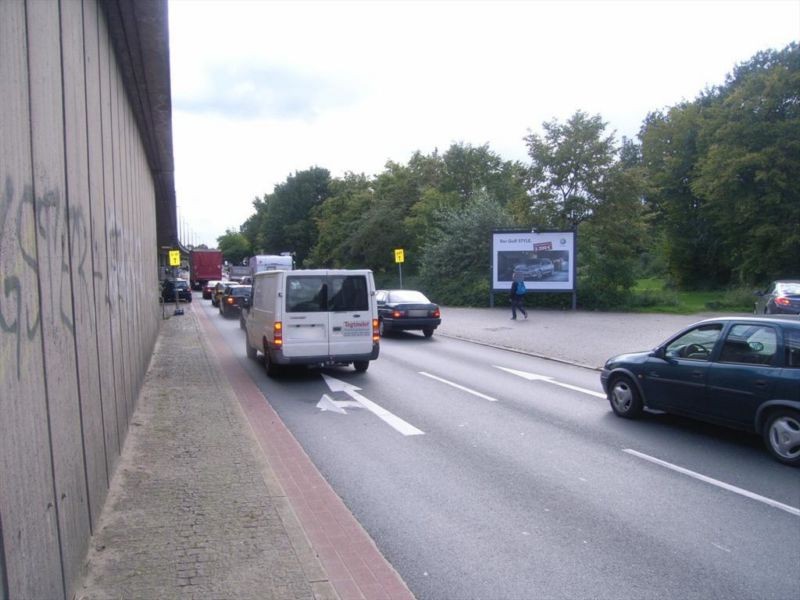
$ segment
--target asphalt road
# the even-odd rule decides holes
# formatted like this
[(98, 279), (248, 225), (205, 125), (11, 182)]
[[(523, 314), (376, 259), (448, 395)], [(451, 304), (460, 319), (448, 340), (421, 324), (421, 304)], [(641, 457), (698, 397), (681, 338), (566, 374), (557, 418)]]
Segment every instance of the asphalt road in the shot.
[[(384, 339), (380, 358), (362, 375), (347, 367), (293, 372), (278, 379), (268, 379), (259, 363), (245, 359), (243, 335), (236, 321), (215, 317), (222, 341), (229, 343), (291, 431), (418, 598), (797, 598), (800, 582), (800, 473), (770, 460), (757, 438), (660, 414), (631, 423), (614, 417), (602, 395), (597, 372), (569, 362), (598, 366), (615, 343), (633, 343), (613, 333), (628, 330), (616, 321), (586, 327), (573, 343), (583, 356), (558, 362), (536, 358), (528, 339), (524, 354), (436, 335), (430, 341), (411, 333)], [(533, 312), (528, 323), (512, 329), (498, 310), (485, 316), (485, 345), (497, 334), (505, 345), (532, 335), (562, 353), (571, 334), (535, 335), (556, 325), (557, 315), (548, 320)], [(654, 337), (653, 346), (678, 326), (670, 321), (668, 332), (638, 333)], [(459, 320), (452, 316), (449, 337)]]

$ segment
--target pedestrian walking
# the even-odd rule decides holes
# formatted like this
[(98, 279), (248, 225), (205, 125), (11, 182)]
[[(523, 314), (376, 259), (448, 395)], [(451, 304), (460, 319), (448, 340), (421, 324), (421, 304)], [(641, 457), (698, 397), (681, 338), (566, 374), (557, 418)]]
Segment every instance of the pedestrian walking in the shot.
[(527, 319), (528, 315), (524, 307), (524, 296), (526, 292), (526, 288), (522, 277), (515, 274), (511, 285), (510, 296), (512, 312), (511, 320), (516, 320), (517, 316), (517, 309), (521, 312), (525, 319)]

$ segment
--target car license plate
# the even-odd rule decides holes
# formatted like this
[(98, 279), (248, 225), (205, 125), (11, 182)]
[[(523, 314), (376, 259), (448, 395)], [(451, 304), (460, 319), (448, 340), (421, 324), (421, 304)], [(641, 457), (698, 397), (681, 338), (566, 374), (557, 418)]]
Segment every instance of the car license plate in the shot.
[(426, 310), (410, 310), (408, 311), (409, 317), (427, 317), (428, 315), (428, 311)]

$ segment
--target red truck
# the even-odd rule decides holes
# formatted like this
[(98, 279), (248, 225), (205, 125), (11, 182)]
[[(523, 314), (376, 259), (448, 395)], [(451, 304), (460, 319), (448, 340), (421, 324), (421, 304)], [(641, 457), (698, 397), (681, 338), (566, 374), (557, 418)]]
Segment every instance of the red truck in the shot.
[(190, 252), (191, 275), (190, 273), (192, 289), (202, 289), (202, 286), (209, 281), (218, 280), (222, 280), (222, 272), (223, 256), (221, 251), (217, 250), (213, 250), (195, 249)]

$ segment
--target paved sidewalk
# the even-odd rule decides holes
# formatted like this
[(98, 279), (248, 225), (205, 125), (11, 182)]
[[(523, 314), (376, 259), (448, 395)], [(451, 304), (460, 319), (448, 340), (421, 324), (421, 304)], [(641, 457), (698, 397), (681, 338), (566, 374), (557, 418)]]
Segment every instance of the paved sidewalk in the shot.
[(510, 320), (511, 312), (509, 306), (493, 308), (466, 308), (442, 307), (442, 325), (436, 330), (439, 334), (515, 350), (572, 364), (598, 369), (602, 367), (607, 358), (620, 353), (651, 349), (682, 328), (698, 321), (718, 315), (709, 313), (688, 315), (648, 314), (528, 309), (528, 319)]
[(330, 488), (249, 378), (234, 379), (244, 372), (228, 349), (210, 348), (204, 314), (188, 305), (184, 316), (174, 316), (164, 321), (118, 468), (88, 554), (84, 576), (75, 597), (79, 599), (245, 598), (295, 600), (414, 598), (349, 511)]

